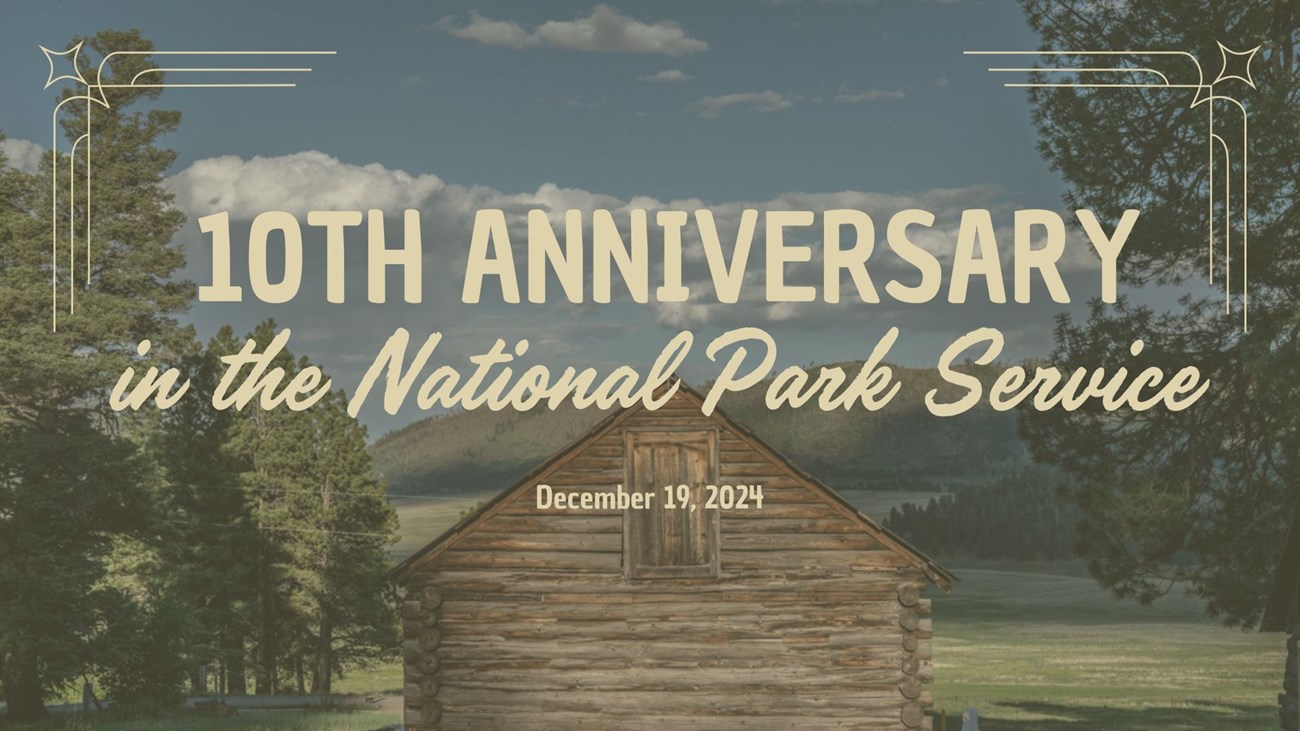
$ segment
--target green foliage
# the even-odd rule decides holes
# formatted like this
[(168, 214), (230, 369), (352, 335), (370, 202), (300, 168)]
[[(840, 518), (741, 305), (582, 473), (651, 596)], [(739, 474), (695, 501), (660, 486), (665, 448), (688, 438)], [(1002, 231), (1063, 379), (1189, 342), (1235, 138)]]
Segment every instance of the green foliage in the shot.
[[(223, 464), (242, 502), (222, 526), (246, 534), (250, 540), (236, 548), (246, 555), (226, 557), (243, 565), (251, 587), (249, 639), (255, 650), (254, 672), (260, 694), (288, 689), (282, 677), (292, 675), (300, 691), (330, 692), (333, 677), (343, 670), (366, 665), (397, 644), (395, 602), (386, 583), (388, 547), (396, 540), (396, 516), (387, 501), (385, 485), (375, 478), (364, 427), (348, 415), (343, 392), (332, 392), (306, 411), (250, 407), (231, 421), (214, 458)], [(274, 364), (291, 376), (310, 364), (284, 351)], [(236, 349), (227, 329), (213, 342), (211, 360)], [(264, 346), (277, 332), (274, 322), (266, 321), (248, 336)]]
[(183, 684), (192, 660), (188, 653), (190, 637), (194, 631), (191, 612), (176, 597), (164, 596), (143, 604), (122, 595), (106, 613), (106, 630), (99, 640), (96, 654), (97, 676), (116, 706), (132, 712), (153, 711), (179, 705), (185, 697)]
[[(141, 365), (134, 345), (147, 337), (161, 352), (179, 333), (175, 318), (191, 298), (191, 285), (172, 279), (183, 258), (171, 241), (183, 220), (161, 182), (175, 155), (156, 146), (157, 139), (175, 128), (180, 116), (166, 111), (131, 112), (131, 105), (149, 92), (124, 89), (112, 92), (111, 108), (95, 114), (96, 169), (91, 205), (100, 212), (89, 243), (94, 254), (88, 278), (80, 260), (75, 278), (77, 312), (67, 312), (74, 283), (67, 260), (51, 270), (50, 241), (51, 219), (49, 172), (54, 164), (66, 171), (68, 159), (46, 153), (42, 175), (28, 175), (0, 163), (0, 400), (0, 557), (0, 670), (11, 719), (42, 717), (42, 694), (80, 675), (113, 594), (100, 587), (107, 556), (119, 535), (146, 535), (152, 526), (149, 493), (153, 472), (137, 443), (123, 436), (121, 420), (107, 407), (107, 388), (128, 365)], [(81, 55), (84, 74), (106, 51), (150, 48), (136, 32), (106, 31), (89, 39)], [(117, 56), (107, 64), (108, 80), (127, 79), (150, 65), (147, 56)], [(85, 105), (69, 102), (60, 118), (68, 137), (63, 150), (84, 130)], [(59, 328), (52, 332), (51, 276), (59, 288)], [(78, 208), (59, 213), (82, 221), (87, 200), (78, 200)], [(84, 190), (84, 178), (72, 183)]]
[[(1237, 97), (1249, 112), (1250, 250), (1246, 261), (1240, 215), (1232, 217), (1231, 312), (1225, 312), (1225, 216), (1218, 215), (1214, 285), (1221, 291), (1209, 299), (1188, 297), (1166, 314), (1126, 303), (1094, 308), (1085, 322), (1059, 321), (1052, 363), (1064, 368), (1162, 368), (1168, 372), (1193, 364), (1212, 385), (1206, 396), (1186, 411), (1103, 412), (1093, 404), (1077, 411), (1025, 412), (1023, 425), (1036, 459), (1061, 467), (1072, 475), (1070, 496), (1085, 515), (1080, 531), (1093, 574), (1117, 595), (1148, 602), (1180, 585), (1191, 587), (1211, 613), (1232, 624), (1255, 624), (1271, 587), (1271, 574), (1300, 494), (1300, 421), (1300, 296), (1300, 236), (1296, 160), (1300, 159), (1300, 21), (1295, 4), (1262, 0), (1179, 3), (1044, 2), (1024, 0), (1028, 21), (1049, 47), (1068, 48), (1187, 50), (1203, 63), (1207, 83), (1217, 77), (1220, 41), (1237, 50), (1262, 46), (1250, 68), (1256, 88), (1230, 79), (1215, 85), (1216, 93)], [(1043, 154), (1069, 184), (1068, 207), (1094, 209), (1102, 219), (1116, 220), (1123, 209), (1138, 207), (1143, 212), (1124, 252), (1119, 273), (1128, 284), (1202, 282), (1208, 271), (1207, 106), (1189, 107), (1191, 90), (1057, 88), (1030, 91)], [(1245, 138), (1239, 110), (1230, 103), (1218, 104), (1215, 129), (1229, 150), (1239, 150)], [(1183, 60), (1163, 68), (1172, 84), (1199, 84), (1195, 65)], [(1249, 332), (1243, 332), (1243, 282), (1249, 282)], [(1133, 359), (1127, 349), (1136, 338), (1146, 341), (1142, 356)], [(1243, 209), (1239, 191), (1232, 199), (1234, 212)], [(1148, 65), (1150, 58), (1134, 57), (1132, 64)]]
[[(342, 393), (333, 393), (307, 412), (217, 411), (205, 400), (225, 367), (219, 360), (242, 344), (227, 327), (205, 348), (175, 320), (192, 298), (192, 286), (173, 277), (184, 261), (172, 239), (184, 220), (162, 183), (175, 156), (155, 143), (180, 122), (176, 112), (131, 110), (133, 102), (158, 98), (158, 89), (109, 88), (107, 108), (92, 108), (94, 161), (92, 257), (51, 267), (49, 173), (71, 167), (66, 157), (46, 154), (44, 175), (28, 175), (0, 162), (0, 554), (0, 680), (13, 722), (43, 717), (43, 697), (86, 675), (95, 677), (124, 710), (163, 706), (177, 701), (187, 674), (201, 664), (212, 665), (227, 692), (242, 693), (250, 654), (260, 689), (288, 689), (276, 679), (288, 674), (324, 693), (337, 673), (367, 665), (396, 645), (395, 601), (384, 581), (397, 520), (373, 471), (364, 429), (347, 415)], [(152, 365), (176, 366), (193, 382), (191, 395), (166, 412), (115, 413), (107, 404), (108, 390), (129, 365), (140, 371)], [(149, 50), (139, 33), (106, 31), (88, 40), (80, 56), (84, 74), (94, 78), (98, 58), (112, 50)], [(105, 82), (132, 78), (152, 66), (147, 55), (115, 55), (107, 62)], [(85, 104), (71, 101), (60, 118), (68, 150), (85, 129)], [(60, 213), (59, 230), (84, 219), (86, 200)], [(52, 329), (51, 276), (58, 287), (58, 330)], [(292, 372), (308, 365), (285, 354), (279, 364)], [(265, 345), (275, 332), (268, 321), (254, 335)], [(151, 340), (149, 358), (138, 357), (136, 343)], [(84, 178), (62, 179), (84, 191)], [(74, 290), (78, 309), (68, 311)]]
[[(240, 413), (216, 410), (208, 398), (184, 398), (162, 414), (157, 429), (152, 432), (151, 448), (164, 470), (167, 488), (163, 493), (163, 510), (167, 516), (165, 539), (160, 546), (163, 563), (173, 567), (176, 590), (185, 597), (201, 633), (194, 638), (196, 654), (214, 665), (221, 689), (238, 694), (245, 688), (245, 639), (252, 624), (255, 595), (253, 583), (257, 554), (247, 549), (258, 542), (256, 527), (249, 518), (249, 501), (239, 479), (244, 465), (226, 449)], [(223, 369), (219, 356), (239, 349), (231, 328), (223, 328), (207, 347), (194, 342), (180, 350), (177, 367), (191, 380), (193, 393), (212, 394)]]

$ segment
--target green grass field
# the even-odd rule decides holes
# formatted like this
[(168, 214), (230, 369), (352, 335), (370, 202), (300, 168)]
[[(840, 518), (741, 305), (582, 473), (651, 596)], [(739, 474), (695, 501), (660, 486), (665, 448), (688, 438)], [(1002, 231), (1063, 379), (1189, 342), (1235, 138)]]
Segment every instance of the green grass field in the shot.
[(1196, 602), (1182, 596), (1170, 596), (1148, 608), (1114, 600), (1071, 566), (1058, 567), (1068, 574), (957, 567), (952, 568), (962, 579), (947, 597), (931, 591), (934, 603), (935, 707), (959, 718), (962, 707), (978, 707), (985, 730), (1132, 729), (1177, 729), (1215, 731), (1226, 729), (1277, 729), (1276, 696), (1281, 687), (1285, 657), (1283, 637), (1224, 628), (1205, 618)]
[(397, 561), (405, 558), (438, 536), (459, 519), (461, 512), (492, 496), (489, 492), (455, 497), (399, 498), (392, 499), (400, 521), (400, 539), (390, 552)]
[(181, 714), (157, 719), (116, 721), (70, 715), (39, 724), (11, 727), (16, 731), (375, 731), (401, 723), (400, 713), (375, 711), (335, 712), (287, 711), (245, 711), (236, 716), (221, 718), (208, 717), (197, 714)]

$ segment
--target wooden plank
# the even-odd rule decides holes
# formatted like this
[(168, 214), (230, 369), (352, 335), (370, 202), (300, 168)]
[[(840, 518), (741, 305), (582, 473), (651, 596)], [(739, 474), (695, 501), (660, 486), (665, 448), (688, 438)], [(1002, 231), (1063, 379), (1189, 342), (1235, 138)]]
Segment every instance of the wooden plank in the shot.
[(598, 691), (633, 692), (638, 691), (689, 692), (702, 688), (721, 693), (795, 686), (801, 691), (829, 696), (851, 694), (860, 689), (904, 689), (909, 699), (918, 698), (922, 692), (921, 680), (892, 669), (831, 669), (811, 667), (753, 667), (744, 669), (687, 667), (683, 668), (639, 668), (621, 671), (613, 669), (566, 669), (548, 668), (544, 673), (533, 667), (484, 668), (448, 660), (443, 666), (440, 679), (443, 685), (453, 685), (507, 688), (512, 692), (579, 689), (583, 692)]
[[(751, 534), (732, 532), (726, 535), (723, 541), (723, 552), (738, 550), (755, 551), (808, 551), (877, 550), (882, 548), (877, 540), (860, 532), (852, 534), (803, 534), (771, 533)], [(750, 523), (759, 521), (746, 521)]]
[(743, 600), (747, 597), (762, 596), (764, 601), (813, 601), (812, 595), (835, 593), (860, 601), (894, 597), (900, 583), (917, 580), (921, 573), (909, 567), (900, 571), (853, 572), (847, 567), (822, 562), (819, 566), (796, 572), (774, 568), (727, 573), (715, 578), (679, 579), (668, 581), (630, 581), (582, 572), (549, 571), (542, 572), (504, 567), (471, 567), (443, 566), (440, 570), (422, 575), (423, 580), (442, 587), (449, 598), (454, 592), (470, 590), (549, 594), (555, 599), (593, 594), (593, 601), (620, 602), (681, 601), (684, 593), (712, 601)]
[[(836, 718), (766, 713), (752, 716), (670, 715), (671, 706), (664, 705), (654, 712), (619, 718), (617, 728), (621, 731), (660, 731), (681, 729), (691, 731), (734, 731), (739, 724), (748, 731), (788, 731), (793, 728), (802, 731), (828, 731), (842, 729), (869, 731), (898, 728), (898, 713), (871, 718), (840, 717)], [(561, 729), (581, 731), (610, 729), (610, 715), (600, 712), (536, 711), (484, 709), (467, 712), (457, 709), (444, 713), (444, 727), (461, 731), (501, 731), (505, 729)]]
[(457, 546), (438, 557), (441, 564), (450, 567), (485, 568), (528, 568), (558, 571), (586, 571), (616, 573), (621, 572), (621, 555), (604, 553), (547, 551), (543, 552), (465, 550)]
[(787, 568), (814, 567), (831, 562), (837, 565), (860, 570), (878, 570), (903, 567), (908, 565), (907, 561), (891, 550), (790, 551), (778, 552), (767, 551), (725, 550), (722, 556), (722, 570), (754, 568)]
[(479, 530), (487, 532), (514, 533), (614, 533), (621, 536), (623, 529), (621, 516), (592, 516), (586, 513), (571, 514), (567, 513), (538, 513), (534, 510), (534, 514), (525, 516), (500, 514), (484, 522)]
[(827, 504), (818, 502), (800, 503), (771, 503), (765, 502), (764, 507), (759, 509), (721, 511), (721, 518), (724, 522), (728, 520), (748, 520), (778, 518), (793, 519), (823, 519), (828, 520), (842, 517), (837, 511)]
[(622, 555), (622, 535), (606, 533), (556, 533), (490, 532), (485, 529), (490, 526), (485, 524), (485, 528), (465, 536), (455, 550), (534, 551), (553, 551), (604, 552)]
[(716, 627), (750, 629), (780, 638), (789, 629), (836, 632), (873, 626), (883, 629), (901, 647), (902, 632), (896, 632), (886, 619), (895, 608), (882, 602), (869, 604), (860, 609), (843, 603), (825, 603), (809, 609), (795, 604), (726, 604), (722, 606), (711, 602), (591, 604), (555, 604), (542, 597), (531, 598), (527, 595), (512, 595), (512, 600), (498, 602), (462, 600), (447, 603), (440, 611), (440, 622), (458, 622), (467, 625), (519, 622), (558, 622), (557, 631), (599, 633), (607, 630), (620, 631), (627, 626), (649, 623), (695, 627), (703, 620)]
[(747, 520), (741, 521), (725, 519), (731, 517), (728, 513), (721, 522), (721, 530), (724, 536), (734, 533), (789, 534), (801, 535), (806, 534), (862, 534), (861, 527), (843, 517), (822, 520), (812, 519), (793, 519), (771, 518), (759, 520)]
[(756, 689), (753, 693), (729, 694), (709, 690), (692, 692), (647, 690), (627, 691), (601, 691), (581, 689), (526, 691), (505, 691), (464, 683), (445, 683), (437, 698), (449, 714), (461, 709), (512, 708), (531, 710), (603, 713), (610, 718), (626, 715), (636, 716), (655, 709), (670, 708), (680, 713), (725, 716), (752, 716), (774, 711), (790, 713), (814, 713), (818, 716), (855, 717), (870, 712), (892, 712), (897, 719), (900, 695), (896, 687), (887, 686), (860, 688), (838, 695), (810, 692), (806, 695), (797, 694), (797, 689), (774, 687)]

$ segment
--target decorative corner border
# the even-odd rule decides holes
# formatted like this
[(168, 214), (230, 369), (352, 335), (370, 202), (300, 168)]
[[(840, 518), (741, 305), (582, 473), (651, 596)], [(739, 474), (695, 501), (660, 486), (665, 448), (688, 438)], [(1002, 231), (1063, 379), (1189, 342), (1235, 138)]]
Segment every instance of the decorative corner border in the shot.
[[(1022, 56), (1086, 56), (1131, 57), (1138, 56), (1171, 57), (1190, 60), (1195, 67), (1198, 81), (1194, 84), (1173, 84), (1163, 72), (1147, 66), (1118, 66), (990, 67), (989, 72), (1042, 73), (1071, 72), (1079, 76), (1094, 73), (1147, 74), (1148, 78), (1116, 83), (1083, 81), (1035, 83), (1004, 83), (1006, 88), (1049, 88), (1053, 87), (1134, 89), (1138, 88), (1195, 89), (1189, 109), (1204, 104), (1208, 111), (1207, 149), (1208, 153), (1208, 279), (1213, 285), (1215, 274), (1215, 196), (1214, 173), (1217, 142), (1225, 167), (1223, 202), (1226, 222), (1223, 227), (1223, 276), (1225, 288), (1225, 313), (1231, 313), (1232, 291), (1232, 154), (1223, 138), (1215, 133), (1214, 101), (1228, 101), (1240, 111), (1242, 137), (1240, 182), (1242, 242), (1241, 290), (1242, 304), (1242, 332), (1249, 332), (1248, 258), (1249, 254), (1249, 168), (1248, 139), (1249, 115), (1244, 105), (1235, 97), (1217, 92), (1215, 86), (1224, 81), (1237, 80), (1256, 88), (1249, 67), (1261, 45), (1239, 53), (1218, 42), (1221, 55), (1221, 67), (1215, 79), (1207, 84), (1200, 61), (1188, 51), (1158, 50), (1112, 51), (1098, 50), (1030, 51), (964, 51), (965, 55)], [(1239, 74), (1232, 69), (1237, 66), (1242, 67)]]
[[(76, 312), (76, 239), (77, 231), (75, 175), (78, 148), (83, 150), (85, 177), (85, 212), (84, 231), (86, 276), (82, 285), (88, 284), (92, 273), (91, 230), (92, 226), (91, 189), (92, 107), (98, 105), (105, 110), (111, 107), (105, 89), (120, 88), (293, 88), (298, 84), (290, 82), (255, 82), (239, 83), (198, 81), (193, 83), (149, 83), (152, 79), (142, 78), (151, 73), (216, 74), (241, 73), (308, 73), (314, 69), (308, 67), (184, 66), (146, 69), (137, 74), (127, 83), (103, 83), (103, 69), (113, 56), (222, 57), (311, 56), (336, 55), (335, 51), (113, 51), (104, 55), (96, 69), (94, 84), (83, 76), (78, 60), (84, 40), (59, 53), (38, 45), (49, 64), (49, 75), (44, 85), (45, 90), (63, 81), (71, 81), (85, 91), (73, 94), (55, 104), (51, 117), (51, 292), (51, 330), (57, 333), (59, 306), (58, 291), (59, 211), (60, 207), (58, 114), (66, 103), (83, 100), (86, 105), (86, 132), (74, 141), (68, 155), (68, 236), (69, 313)], [(70, 73), (56, 72), (56, 56), (65, 59), (70, 65)]]

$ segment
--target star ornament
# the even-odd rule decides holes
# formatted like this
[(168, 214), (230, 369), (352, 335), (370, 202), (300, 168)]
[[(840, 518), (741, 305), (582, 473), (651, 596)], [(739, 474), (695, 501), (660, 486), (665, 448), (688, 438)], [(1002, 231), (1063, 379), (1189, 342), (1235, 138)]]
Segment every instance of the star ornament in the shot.
[[(84, 41), (62, 52), (55, 52), (43, 46), (38, 46), (45, 55), (50, 68), (49, 76), (44, 86), (45, 90), (62, 80), (70, 80), (90, 87), (88, 83), (81, 74), (78, 64), (79, 53)], [(56, 56), (64, 60), (59, 62), (61, 67), (67, 68), (66, 64), (70, 64), (70, 73), (56, 74)]]
[(1250, 66), (1261, 46), (1257, 46), (1243, 52), (1237, 52), (1218, 42), (1222, 57), (1222, 66), (1217, 77), (1212, 85), (1228, 79), (1236, 79), (1244, 82), (1253, 89), (1256, 88), (1251, 73)]

